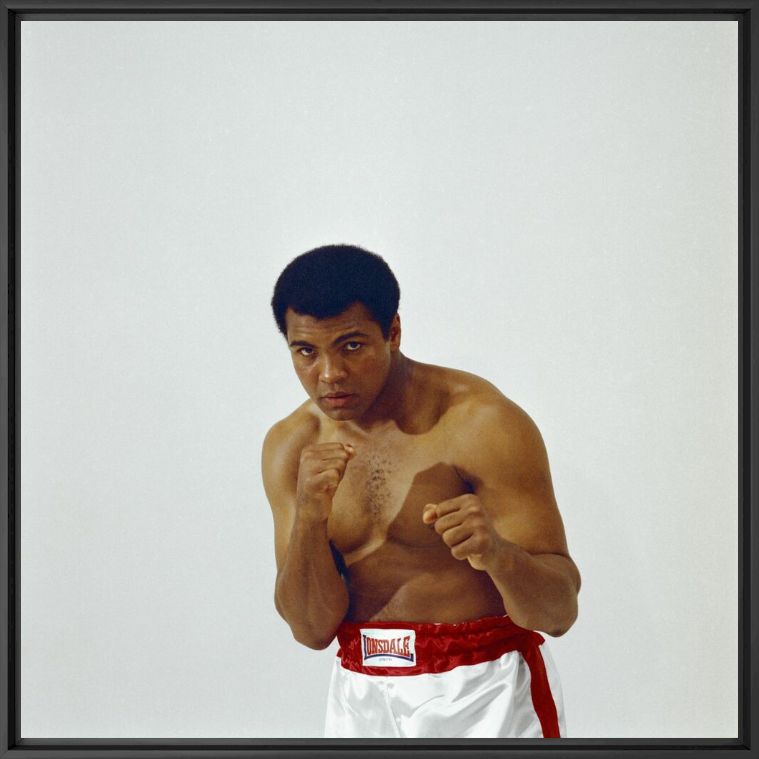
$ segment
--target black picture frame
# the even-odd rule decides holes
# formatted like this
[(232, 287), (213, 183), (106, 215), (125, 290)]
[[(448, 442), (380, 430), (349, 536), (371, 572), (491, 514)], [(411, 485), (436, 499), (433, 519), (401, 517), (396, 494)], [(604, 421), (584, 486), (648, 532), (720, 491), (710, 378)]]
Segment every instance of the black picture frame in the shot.
[[(753, 0), (183, 0), (0, 0), (0, 47), (3, 57), (0, 73), (2, 96), (0, 158), (5, 179), (0, 188), (0, 290), (3, 298), (0, 360), (2, 451), (0, 466), (6, 486), (0, 499), (2, 533), (0, 563), (3, 573), (0, 585), (0, 643), (7, 654), (0, 659), (0, 757), (68, 758), (175, 757), (189, 756), (205, 759), (213, 757), (312, 757), (365, 754), (370, 756), (503, 757), (533, 759), (551, 756), (635, 758), (660, 754), (676, 759), (699, 756), (724, 759), (738, 751), (759, 755), (752, 725), (759, 725), (758, 673), (759, 635), (757, 592), (759, 585), (759, 545), (757, 499), (759, 470), (757, 409), (759, 372), (757, 310), (759, 206), (759, 1)], [(264, 19), (475, 19), (555, 20), (642, 19), (734, 19), (739, 24), (739, 490), (739, 734), (737, 739), (669, 739), (453, 740), (381, 741), (377, 740), (231, 739), (210, 740), (54, 739), (21, 739), (20, 734), (20, 624), (19, 570), (20, 566), (19, 410), (20, 404), (20, 207), (19, 40), (22, 19), (159, 19), (202, 18), (244, 19), (253, 17)]]

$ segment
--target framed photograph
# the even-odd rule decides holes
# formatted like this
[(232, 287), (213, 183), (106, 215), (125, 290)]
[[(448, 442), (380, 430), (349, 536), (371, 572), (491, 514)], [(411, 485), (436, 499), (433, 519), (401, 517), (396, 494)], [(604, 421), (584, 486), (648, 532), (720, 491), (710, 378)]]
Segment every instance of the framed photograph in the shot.
[[(415, 0), (199, 0), (0, 0), (2, 50), (2, 257), (3, 516), (1, 757), (304, 757), (330, 755), (544, 756), (568, 749), (579, 756), (722, 756), (755, 748), (756, 618), (756, 373), (757, 137), (757, 6), (755, 2)], [(577, 621), (564, 633), (546, 637), (561, 678), (566, 738), (323, 738), (327, 690), (338, 644), (316, 651), (296, 641), (275, 607), (275, 534), (262, 476), (261, 451), (267, 431), (307, 400), (270, 307), (275, 281), (291, 260), (311, 248), (337, 244), (357, 245), (383, 257), (399, 281), (402, 352), (418, 362), (469, 372), (489, 382), (533, 419), (543, 437), (568, 546), (582, 576)]]

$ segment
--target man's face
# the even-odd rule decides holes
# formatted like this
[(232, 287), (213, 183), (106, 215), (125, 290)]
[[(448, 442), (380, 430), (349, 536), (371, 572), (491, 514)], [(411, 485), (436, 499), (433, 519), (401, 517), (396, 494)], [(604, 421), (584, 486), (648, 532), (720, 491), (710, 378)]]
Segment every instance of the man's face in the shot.
[(309, 396), (328, 417), (337, 420), (358, 419), (366, 412), (381, 392), (388, 378), (392, 355), (399, 347), (400, 327), (397, 315), (394, 320), (387, 341), (383, 336), (380, 328), (363, 304), (355, 303), (338, 316), (322, 319), (296, 313), (291, 308), (286, 311), (287, 338), (295, 370), (301, 383)]

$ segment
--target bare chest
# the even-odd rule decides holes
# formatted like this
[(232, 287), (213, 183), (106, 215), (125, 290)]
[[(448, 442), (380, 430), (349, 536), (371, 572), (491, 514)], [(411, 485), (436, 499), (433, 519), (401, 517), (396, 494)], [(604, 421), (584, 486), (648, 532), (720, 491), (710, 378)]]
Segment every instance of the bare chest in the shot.
[(441, 548), (440, 539), (431, 528), (421, 521), (425, 504), (439, 502), (467, 492), (467, 487), (451, 464), (447, 462), (444, 449), (434, 438), (428, 439), (423, 435), (396, 437), (356, 446), (357, 454), (349, 463), (342, 481), (335, 495), (329, 526), (330, 539), (342, 554), (349, 565), (388, 542), (417, 547)]

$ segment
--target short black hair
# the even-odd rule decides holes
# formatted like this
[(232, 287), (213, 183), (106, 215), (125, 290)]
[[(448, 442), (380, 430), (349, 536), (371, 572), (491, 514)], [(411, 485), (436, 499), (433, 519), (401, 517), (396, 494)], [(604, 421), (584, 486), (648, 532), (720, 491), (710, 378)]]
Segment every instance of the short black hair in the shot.
[(380, 256), (356, 246), (340, 244), (319, 247), (306, 252), (293, 259), (281, 273), (275, 285), (271, 305), (278, 328), (283, 335), (287, 335), (285, 317), (287, 309), (292, 308), (295, 312), (321, 319), (337, 316), (356, 302), (364, 305), (378, 324), (384, 337), (388, 338), (390, 326), (398, 308), (400, 293), (398, 282), (388, 265)]

